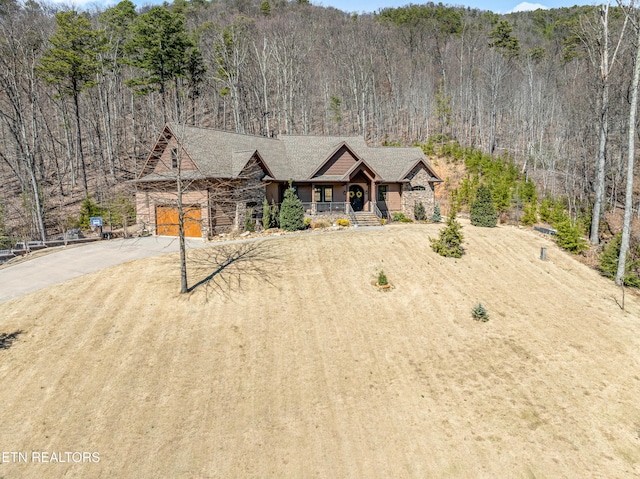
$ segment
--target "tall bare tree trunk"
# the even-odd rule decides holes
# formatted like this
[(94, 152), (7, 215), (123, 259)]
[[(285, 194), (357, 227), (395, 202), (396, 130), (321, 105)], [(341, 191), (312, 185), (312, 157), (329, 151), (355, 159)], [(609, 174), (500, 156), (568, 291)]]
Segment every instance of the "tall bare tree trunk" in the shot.
[(637, 38), (633, 77), (631, 88), (631, 94), (628, 130), (627, 173), (624, 220), (618, 265), (615, 281), (618, 286), (623, 284), (626, 268), (627, 255), (629, 251), (631, 224), (633, 205), (633, 175), (635, 155), (635, 135), (636, 117), (638, 98), (638, 88), (640, 80), (640, 26), (636, 25)]
[(602, 47), (600, 53), (600, 78), (601, 82), (600, 115), (600, 129), (598, 153), (596, 158), (594, 191), (595, 195), (593, 207), (590, 237), (591, 244), (599, 244), (599, 226), (603, 210), (606, 183), (605, 168), (607, 151), (609, 116), (609, 89), (610, 83), (609, 78), (613, 64), (623, 36), (626, 25), (626, 19), (615, 50), (610, 63), (609, 52), (609, 3), (603, 5), (600, 11), (600, 20), (602, 31)]
[(80, 157), (83, 185), (85, 196), (88, 196), (88, 185), (86, 171), (86, 167), (82, 142), (81, 126), (80, 117), (79, 97), (79, 93), (74, 86), (74, 92), (73, 96), (75, 111), (76, 126), (77, 142), (78, 152)]

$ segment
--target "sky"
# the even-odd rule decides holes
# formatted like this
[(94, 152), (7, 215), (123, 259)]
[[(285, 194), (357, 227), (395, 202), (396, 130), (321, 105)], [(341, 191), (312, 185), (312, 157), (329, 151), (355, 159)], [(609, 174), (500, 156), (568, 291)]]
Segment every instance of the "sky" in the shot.
[[(586, 5), (599, 3), (594, 0), (532, 0), (529, 2), (518, 0), (465, 0), (463, 1), (442, 1), (443, 4), (455, 6), (461, 6), (475, 8), (492, 11), (496, 13), (509, 13), (509, 12), (552, 8), (569, 7), (575, 5)], [(416, 4), (420, 4), (427, 3), (427, 0), (317, 0), (311, 0), (311, 3), (328, 7), (334, 7), (340, 10), (348, 12), (373, 12), (385, 7), (400, 7), (411, 3)], [(442, 0), (431, 0), (436, 3)]]

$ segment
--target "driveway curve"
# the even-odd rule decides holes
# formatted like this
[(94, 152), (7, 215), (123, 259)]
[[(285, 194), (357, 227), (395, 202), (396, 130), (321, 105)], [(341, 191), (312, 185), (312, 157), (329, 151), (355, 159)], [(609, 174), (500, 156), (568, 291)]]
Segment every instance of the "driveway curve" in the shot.
[[(68, 247), (62, 247), (48, 254), (25, 261), (0, 269), (0, 303), (22, 295), (96, 271), (115, 265), (143, 258), (177, 252), (179, 243), (177, 238), (169, 237), (150, 236), (140, 238), (118, 239), (107, 241), (101, 241), (80, 246)], [(187, 239), (187, 249), (191, 249), (206, 246), (211, 244), (197, 239)]]

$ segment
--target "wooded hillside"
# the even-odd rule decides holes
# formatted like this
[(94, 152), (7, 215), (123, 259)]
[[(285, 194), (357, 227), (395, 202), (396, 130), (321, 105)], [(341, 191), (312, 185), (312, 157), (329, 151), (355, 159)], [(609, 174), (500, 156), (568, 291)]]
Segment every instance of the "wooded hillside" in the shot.
[[(627, 127), (635, 35), (628, 25), (618, 45), (625, 16), (618, 7), (608, 10), (606, 27), (600, 7), (578, 7), (502, 15), (432, 3), (382, 10), (372, 15), (355, 15), (298, 1), (176, 1), (172, 5), (138, 9), (128, 0), (102, 11), (76, 12), (33, 1), (0, 0), (0, 235), (39, 239), (58, 233), (76, 221), (82, 199), (91, 194), (101, 206), (117, 205), (124, 212), (130, 191), (122, 182), (134, 177), (165, 120), (262, 135), (295, 134), (361, 134), (373, 145), (451, 140), (508, 159), (538, 185), (538, 196), (566, 197), (573, 210), (590, 212), (604, 112), (608, 114), (605, 151), (606, 206), (623, 201)], [(608, 75), (604, 75), (603, 60), (609, 58)], [(605, 103), (602, 94), (604, 83), (609, 85)]]

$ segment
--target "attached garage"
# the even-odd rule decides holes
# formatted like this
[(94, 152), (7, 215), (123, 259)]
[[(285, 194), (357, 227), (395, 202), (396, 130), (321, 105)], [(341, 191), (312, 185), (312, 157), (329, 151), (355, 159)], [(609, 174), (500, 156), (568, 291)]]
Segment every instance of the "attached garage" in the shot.
[[(174, 206), (156, 206), (156, 235), (179, 236), (178, 208)], [(200, 205), (193, 206), (184, 206), (184, 229), (186, 237), (193, 237), (202, 238), (202, 218)]]

